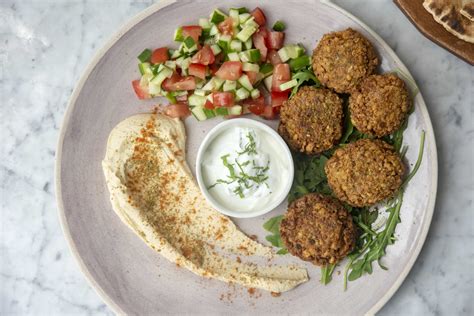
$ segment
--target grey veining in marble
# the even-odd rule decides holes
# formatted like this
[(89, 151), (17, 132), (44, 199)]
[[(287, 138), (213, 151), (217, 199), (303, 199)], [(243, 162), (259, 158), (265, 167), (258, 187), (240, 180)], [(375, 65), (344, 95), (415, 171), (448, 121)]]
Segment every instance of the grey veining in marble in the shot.
[[(87, 283), (68, 250), (59, 225), (54, 195), (53, 171), (55, 150), (59, 128), (71, 90), (94, 53), (129, 18), (151, 4), (151, 1), (122, 0), (118, 1), (37, 1), (33, 0), (17, 1), (0, 0), (0, 142), (0, 195), (1, 213), (0, 248), (0, 315), (32, 314), (36, 315), (89, 314), (112, 314)], [(437, 203), (432, 225), (426, 244), (404, 284), (379, 314), (388, 315), (474, 315), (474, 208), (472, 202), (474, 191), (473, 159), (474, 155), (474, 68), (458, 59), (420, 35), (390, 0), (355, 1), (339, 0), (334, 1), (363, 20), (387, 41), (409, 68), (420, 86), (434, 124), (439, 154), (439, 185)]]

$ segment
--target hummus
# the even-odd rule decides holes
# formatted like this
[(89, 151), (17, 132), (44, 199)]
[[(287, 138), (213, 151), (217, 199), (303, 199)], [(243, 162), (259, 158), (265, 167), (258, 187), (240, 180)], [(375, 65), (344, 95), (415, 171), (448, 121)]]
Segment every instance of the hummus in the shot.
[(231, 220), (210, 207), (195, 182), (190, 170), (185, 161), (185, 130), (182, 121), (157, 114), (142, 114), (128, 118), (117, 125), (110, 134), (105, 157), (102, 164), (113, 208), (119, 217), (141, 238), (152, 248), (169, 260), (193, 272), (198, 275), (275, 292), (284, 292), (308, 280), (306, 269), (291, 265), (270, 265), (261, 263), (274, 256), (271, 248), (264, 246), (249, 238), (238, 229)]

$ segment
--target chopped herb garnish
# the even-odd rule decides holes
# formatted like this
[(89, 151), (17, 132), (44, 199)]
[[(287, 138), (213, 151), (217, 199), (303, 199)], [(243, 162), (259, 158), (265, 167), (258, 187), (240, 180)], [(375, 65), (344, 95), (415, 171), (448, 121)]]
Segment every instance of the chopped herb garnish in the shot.
[[(251, 159), (251, 155), (257, 155), (257, 145), (254, 137), (251, 133), (247, 133), (245, 137), (249, 140), (245, 145), (243, 151), (237, 152), (237, 158), (234, 159), (234, 162), (229, 162), (230, 153), (220, 157), (224, 166), (227, 168), (228, 172), (227, 179), (217, 179), (215, 183), (207, 188), (211, 189), (220, 184), (230, 184), (237, 183), (236, 187), (232, 189), (232, 192), (241, 198), (245, 198), (245, 189), (252, 189), (256, 185), (264, 184), (269, 187), (266, 182), (269, 178), (267, 174), (266, 174), (269, 169), (269, 161), (263, 166), (258, 165), (254, 159)], [(252, 170), (256, 170), (255, 174), (248, 174), (243, 167), (247, 166), (252, 163)], [(250, 156), (249, 160), (241, 162), (237, 159), (245, 154)]]

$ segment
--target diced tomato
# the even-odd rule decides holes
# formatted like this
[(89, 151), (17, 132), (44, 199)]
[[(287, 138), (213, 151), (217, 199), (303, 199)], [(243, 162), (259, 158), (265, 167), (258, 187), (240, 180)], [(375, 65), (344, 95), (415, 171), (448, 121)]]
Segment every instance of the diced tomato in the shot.
[(184, 37), (185, 38), (189, 36), (190, 37), (197, 43), (199, 42), (199, 37), (201, 36), (202, 32), (202, 27), (197, 25), (191, 25), (189, 26), (183, 26), (182, 29), (182, 33)]
[(258, 73), (253, 71), (247, 71), (246, 74), (248, 77), (251, 84), (254, 85), (257, 80)]
[(204, 107), (204, 108), (209, 109), (214, 109), (215, 107), (213, 103), (207, 99), (205, 104)]
[(265, 15), (262, 10), (258, 7), (257, 7), (250, 13), (254, 18), (256, 23), (262, 26), (263, 24), (264, 26), (266, 22), (266, 18)]
[(266, 105), (262, 114), (262, 117), (266, 118), (264, 119), (272, 120), (276, 118), (277, 118), (277, 110), (274, 109), (271, 105)]
[(231, 61), (226, 61), (228, 62), (224, 62), (217, 72), (214, 74), (221, 79), (228, 80), (235, 80), (239, 79), (242, 74), (242, 64), (241, 62)]
[(162, 84), (162, 88), (167, 91), (189, 90), (193, 90), (196, 88), (196, 84), (193, 76), (180, 77), (177, 73), (175, 73), (169, 78), (165, 79), (163, 83)]
[(277, 91), (277, 92), (281, 91), (280, 89), (280, 85), (290, 80), (291, 78), (290, 68), (288, 64), (284, 63), (276, 65), (275, 66), (273, 71), (272, 84), (272, 91)]
[(281, 64), (282, 62), (282, 61), (276, 50), (269, 50), (267, 57), (268, 62), (269, 62), (273, 65)]
[(192, 63), (196, 63), (204, 65), (208, 65), (214, 63), (215, 61), (215, 57), (212, 50), (209, 45), (204, 45), (204, 47), (197, 52), (191, 59)]
[(269, 34), (266, 40), (267, 46), (270, 49), (279, 49), (283, 47), (284, 37), (285, 39), (285, 34), (284, 32), (280, 32), (272, 31), (273, 32), (269, 32)]
[(155, 49), (152, 54), (151, 59), (151, 63), (154, 64), (162, 63), (168, 60), (169, 60), (169, 55), (168, 48), (166, 47), (160, 47), (162, 48)]
[(179, 81), (181, 78), (181, 76), (176, 72), (175, 71), (171, 77), (164, 80), (162, 84), (162, 89), (166, 90), (167, 91), (174, 91), (173, 88), (175, 83)]
[(216, 64), (215, 63), (210, 65), (209, 64), (210, 73), (213, 77), (217, 71), (218, 71), (220, 67)]
[(140, 99), (149, 99), (150, 97), (150, 96), (146, 88), (142, 87), (140, 84), (140, 80), (133, 80), (132, 83), (133, 88), (139, 100)]
[(189, 69), (189, 75), (191, 75), (201, 79), (205, 79), (206, 75), (206, 67), (205, 65), (197, 64), (190, 64)]
[(268, 50), (266, 45), (264, 35), (260, 33), (257, 33), (252, 36), (252, 40), (255, 47), (260, 50), (261, 61), (265, 61), (266, 59)]
[(166, 115), (175, 118), (185, 118), (191, 114), (188, 104), (184, 103), (179, 103), (175, 104), (171, 104), (165, 107), (164, 112)]
[(271, 102), (273, 107), (278, 107), (282, 105), (287, 99), (288, 101), (289, 91), (289, 90), (281, 92), (272, 91), (271, 94)]
[(219, 107), (226, 106), (224, 107), (232, 106), (234, 103), (234, 96), (232, 92), (215, 92), (212, 94), (213, 98), (213, 105), (217, 107)]
[(231, 35), (232, 37), (233, 33), (233, 18), (231, 17), (227, 17), (225, 20), (218, 24), (218, 28), (221, 34)]
[(176, 91), (179, 90), (193, 90), (196, 88), (196, 84), (195, 80), (193, 76), (185, 76), (187, 77), (182, 77), (179, 81), (174, 84), (174, 87)]
[(259, 97), (255, 99), (249, 98), (243, 101), (243, 104), (247, 107), (250, 112), (256, 115), (261, 115), (263, 112), (265, 108), (265, 98), (262, 93)]

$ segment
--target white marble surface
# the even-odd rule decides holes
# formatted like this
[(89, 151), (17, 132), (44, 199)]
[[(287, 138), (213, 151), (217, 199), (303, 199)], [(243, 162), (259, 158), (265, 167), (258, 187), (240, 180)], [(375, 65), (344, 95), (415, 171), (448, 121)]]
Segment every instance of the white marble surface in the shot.
[[(150, 5), (152, 1), (126, 0), (90, 1), (62, 0), (0, 0), (0, 140), (2, 144), (0, 154), (0, 201), (1, 205), (0, 258), (0, 315), (32, 314), (36, 315), (111, 314), (110, 310), (87, 283), (69, 252), (59, 225), (54, 194), (53, 171), (55, 150), (59, 129), (68, 99), (75, 83), (96, 50), (130, 17)], [(474, 156), (474, 129), (473, 122), (474, 100), (474, 68), (441, 49), (419, 34), (392, 2), (376, 0), (362, 1), (338, 0), (336, 2), (363, 20), (386, 40), (406, 64), (419, 84), (429, 109), (435, 130), (439, 153), (439, 190), (436, 208), (428, 239), (413, 269), (405, 282), (380, 314), (393, 315), (474, 315), (474, 210), (472, 202), (474, 190), (473, 160)]]

